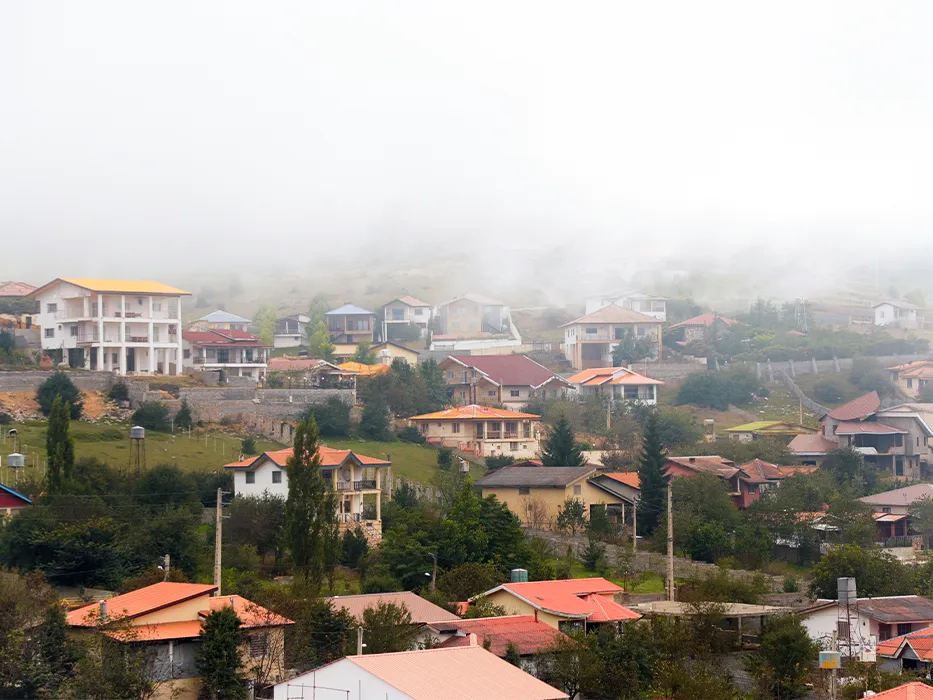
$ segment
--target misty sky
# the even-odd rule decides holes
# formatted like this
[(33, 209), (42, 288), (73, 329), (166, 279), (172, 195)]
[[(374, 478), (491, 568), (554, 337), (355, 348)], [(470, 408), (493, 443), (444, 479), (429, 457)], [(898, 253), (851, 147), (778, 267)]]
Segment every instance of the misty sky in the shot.
[(688, 254), (708, 243), (773, 241), (865, 251), (878, 235), (904, 243), (924, 242), (933, 215), (933, 113), (931, 99), (933, 2), (601, 2), (277, 1), (202, 0), (135, 2), (6, 0), (0, 4), (0, 230), (4, 253), (0, 279), (23, 278), (38, 283), (56, 275), (158, 276), (187, 248), (182, 267), (205, 262), (254, 263), (269, 254), (302, 264), (326, 251), (350, 254), (364, 241), (394, 239), (401, 245), (483, 246), (505, 240), (512, 249), (598, 242), (607, 259), (624, 254)]

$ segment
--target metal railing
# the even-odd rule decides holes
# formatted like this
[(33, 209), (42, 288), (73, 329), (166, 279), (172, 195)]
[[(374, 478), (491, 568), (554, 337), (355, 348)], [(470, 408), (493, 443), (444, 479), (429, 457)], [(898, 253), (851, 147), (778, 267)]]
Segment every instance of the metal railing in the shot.
[(357, 480), (353, 481), (336, 481), (336, 490), (345, 492), (348, 491), (358, 491), (378, 488), (376, 480)]

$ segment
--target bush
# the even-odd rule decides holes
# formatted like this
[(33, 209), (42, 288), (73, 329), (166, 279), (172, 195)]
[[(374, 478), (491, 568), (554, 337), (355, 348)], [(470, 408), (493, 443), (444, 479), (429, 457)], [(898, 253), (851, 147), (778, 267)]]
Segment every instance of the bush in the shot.
[(132, 421), (134, 425), (153, 430), (165, 432), (170, 430), (169, 409), (165, 404), (158, 402), (147, 402), (142, 404), (132, 416)]
[(732, 404), (749, 404), (754, 397), (767, 395), (767, 390), (761, 386), (753, 374), (742, 370), (732, 370), (724, 373), (695, 373), (688, 376), (678, 392), (677, 404), (692, 404), (724, 411)]
[(508, 455), (503, 454), (497, 455), (487, 456), (484, 461), (486, 468), (489, 470), (495, 469), (513, 464), (516, 460)]
[(818, 401), (825, 403), (837, 403), (841, 402), (845, 399), (846, 395), (845, 387), (839, 379), (835, 378), (828, 378), (819, 381), (813, 386), (812, 393), (814, 398)]
[(43, 382), (36, 391), (36, 400), (44, 415), (48, 416), (56, 397), (61, 397), (62, 401), (70, 404), (70, 417), (77, 420), (81, 415), (83, 406), (80, 391), (66, 374), (60, 371), (55, 373)]
[(0, 412), (0, 425), (7, 425), (12, 423), (12, 417), (8, 414), (4, 412)]
[(249, 456), (257, 454), (256, 440), (252, 437), (245, 437), (241, 442), (241, 452), (245, 455)]
[(791, 575), (784, 576), (783, 585), (783, 593), (795, 593), (799, 591), (799, 581), (795, 576)]
[(397, 580), (387, 574), (367, 577), (362, 584), (362, 593), (367, 594), (377, 593), (396, 592), (402, 590), (402, 587)]
[(350, 406), (336, 397), (330, 397), (325, 403), (307, 407), (301, 416), (304, 421), (313, 416), (317, 424), (321, 437), (340, 437), (349, 435), (350, 429)]
[(408, 442), (416, 444), (425, 444), (426, 439), (416, 427), (412, 426), (407, 426), (398, 432), (399, 439)]
[(363, 410), (360, 426), (360, 431), (364, 437), (377, 441), (391, 441), (395, 437), (394, 432), (390, 431), (388, 410), (384, 402), (378, 399), (366, 404)]
[(108, 393), (108, 396), (111, 400), (119, 402), (129, 400), (129, 388), (125, 382), (120, 381), (114, 384), (113, 384)]

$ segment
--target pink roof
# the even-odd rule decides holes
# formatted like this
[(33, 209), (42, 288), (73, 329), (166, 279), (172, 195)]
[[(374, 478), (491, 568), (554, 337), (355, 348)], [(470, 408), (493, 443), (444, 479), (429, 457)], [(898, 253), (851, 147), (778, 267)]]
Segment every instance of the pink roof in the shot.
[[(561, 616), (576, 618), (589, 618), (593, 615), (601, 616), (605, 614), (622, 614), (614, 608), (605, 608), (590, 597), (595, 594), (614, 594), (623, 590), (621, 588), (601, 577), (590, 578), (512, 583), (506, 583), (482, 595), (488, 595), (495, 591), (506, 590), (536, 608)], [(615, 617), (611, 619), (635, 619), (628, 617)], [(631, 615), (637, 614), (624, 608)]]
[(838, 444), (828, 440), (820, 433), (813, 434), (803, 434), (795, 436), (788, 445), (789, 450), (793, 453), (799, 455), (822, 455), (839, 448)]
[(560, 326), (564, 327), (581, 324), (603, 324), (607, 323), (624, 324), (663, 324), (661, 320), (633, 310), (624, 308), (614, 304), (611, 304)]
[(664, 385), (663, 381), (646, 377), (623, 367), (609, 367), (607, 368), (597, 368), (585, 369), (570, 377), (567, 381), (572, 384), (578, 384), (582, 386), (619, 385)]
[(914, 681), (886, 691), (881, 692), (871, 696), (872, 700), (933, 700), (933, 687), (918, 681)]
[(738, 469), (734, 462), (717, 455), (710, 455), (708, 456), (699, 456), (667, 457), (667, 463), (682, 467), (695, 472), (712, 474), (724, 478), (729, 478), (737, 473)]
[(538, 387), (553, 379), (565, 384), (565, 380), (552, 371), (523, 355), (457, 356), (453, 355), (441, 362), (441, 367), (447, 368), (452, 365), (471, 367), (476, 369), (500, 386), (525, 386)]
[(400, 301), (410, 306), (415, 307), (430, 307), (431, 305), (418, 299), (408, 295), (397, 298), (397, 301)]
[(36, 287), (27, 283), (12, 281), (8, 281), (4, 282), (0, 282), (0, 297), (25, 297), (34, 291)]
[(886, 425), (882, 423), (871, 421), (862, 422), (852, 421), (844, 421), (839, 423), (836, 429), (836, 434), (841, 435), (874, 434), (906, 434), (908, 431)]
[(470, 634), (475, 634), (479, 645), (485, 647), (484, 641), (489, 640), (489, 651), (499, 657), (504, 656), (510, 643), (517, 647), (519, 655), (531, 655), (543, 651), (565, 635), (549, 625), (535, 619), (533, 615), (514, 615), (510, 616), (468, 619), (429, 625), (439, 632), (450, 632), (456, 630), (459, 634), (438, 645), (443, 648), (470, 645)]
[(345, 657), (344, 661), (351, 663), (374, 675), (414, 700), (548, 700), (565, 700), (568, 696), (500, 658), (479, 646), (432, 649), (384, 654), (377, 654)]
[(842, 421), (859, 420), (871, 415), (879, 409), (880, 405), (880, 398), (877, 391), (872, 391), (857, 398), (835, 409), (828, 414), (829, 418)]
[(223, 595), (209, 598), (209, 609), (200, 611), (198, 615), (205, 617), (215, 611), (228, 607), (233, 607), (244, 628), (266, 627), (290, 625), (294, 622), (238, 595)]
[[(357, 459), (361, 465), (376, 466), (387, 466), (391, 462), (381, 459), (357, 454), (349, 450), (332, 449), (325, 446), (319, 446), (318, 453), (321, 460), (321, 466), (328, 467), (336, 467), (340, 466), (351, 457)], [(264, 458), (268, 459), (278, 466), (283, 467), (287, 466), (287, 462), (293, 455), (293, 448), (286, 448), (281, 450), (264, 452), (260, 455), (224, 465), (224, 469), (250, 469), (259, 465)]]
[(704, 313), (676, 324), (669, 327), (669, 330), (676, 328), (690, 326), (702, 326), (709, 327), (715, 322), (719, 321), (729, 326), (741, 323), (737, 320), (728, 318), (711, 313)]
[[(183, 602), (200, 596), (209, 594), (216, 590), (216, 585), (167, 582), (160, 582), (128, 593), (112, 597), (106, 601), (107, 617), (112, 619), (125, 618), (132, 618)], [(99, 603), (94, 603), (72, 611), (66, 615), (66, 622), (72, 626), (95, 626), (99, 620), (98, 614), (100, 609)]]
[(410, 613), (413, 622), (418, 624), (439, 621), (461, 620), (458, 616), (436, 605), (412, 592), (405, 591), (399, 592), (342, 596), (335, 596), (327, 599), (337, 608), (342, 608), (359, 620), (363, 620), (363, 612), (368, 608), (374, 608), (384, 603), (389, 603), (406, 607)]

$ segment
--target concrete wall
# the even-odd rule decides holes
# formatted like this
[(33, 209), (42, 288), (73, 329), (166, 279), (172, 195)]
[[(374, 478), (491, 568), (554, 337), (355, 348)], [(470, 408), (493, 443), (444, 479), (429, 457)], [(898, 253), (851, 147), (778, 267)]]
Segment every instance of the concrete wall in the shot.
[(254, 388), (220, 387), (216, 388), (185, 388), (180, 391), (179, 398), (188, 401), (194, 419), (209, 422), (219, 422), (224, 418), (242, 422), (257, 432), (268, 434), (268, 423), (298, 417), (306, 406), (323, 403), (333, 396), (353, 407), (355, 397), (353, 391), (344, 389), (274, 389), (258, 390)]
[[(23, 371), (0, 372), (0, 391), (34, 391), (47, 379), (54, 374), (54, 370), (30, 370)], [(69, 371), (68, 375), (78, 388), (87, 391), (106, 391), (111, 387), (114, 380), (114, 375), (108, 372), (84, 371)]]

